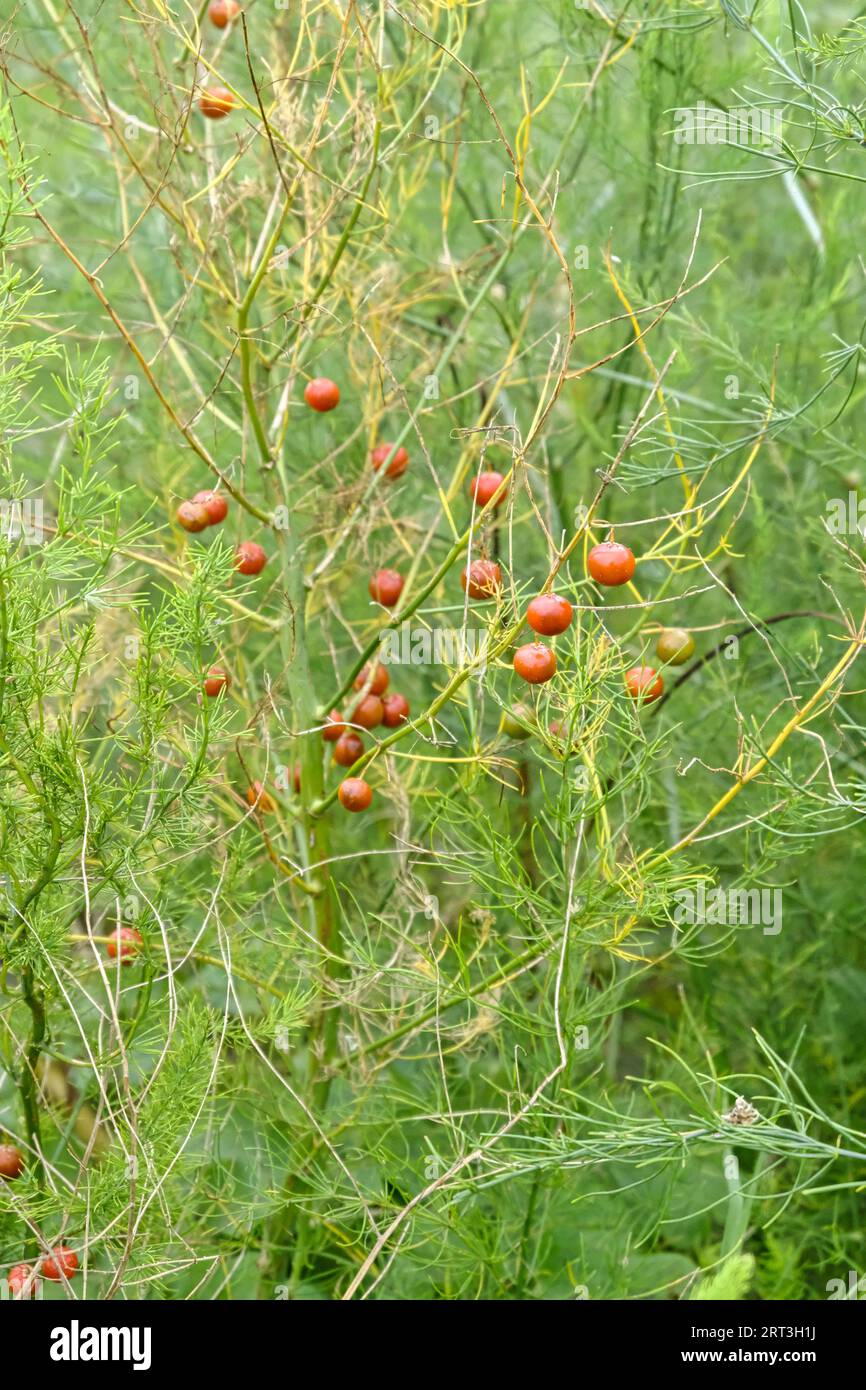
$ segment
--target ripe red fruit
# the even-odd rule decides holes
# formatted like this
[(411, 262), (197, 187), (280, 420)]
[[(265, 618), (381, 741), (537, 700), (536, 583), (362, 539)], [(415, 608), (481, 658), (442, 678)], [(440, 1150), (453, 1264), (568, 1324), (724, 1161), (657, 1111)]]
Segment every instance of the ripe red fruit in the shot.
[(45, 1278), (54, 1281), (59, 1281), (64, 1276), (68, 1279), (73, 1276), (78, 1267), (78, 1256), (70, 1247), (63, 1245), (57, 1245), (52, 1251), (51, 1255), (45, 1258), (42, 1263), (42, 1272)]
[[(482, 508), (488, 504), (503, 482), (503, 475), (495, 471), (486, 471), (480, 473), (470, 481), (469, 492), (478, 507)], [(505, 492), (496, 503), (497, 508), (505, 499)]]
[[(382, 695), (387, 688), (389, 683), (389, 674), (385, 666), (377, 661), (368, 692), (374, 695)], [(354, 688), (360, 690), (365, 686), (370, 675), (370, 667), (366, 665), (354, 680)]]
[(210, 524), (207, 509), (200, 501), (183, 501), (176, 510), (176, 519), (182, 528), (189, 532), (196, 533), (202, 531)]
[(500, 566), (496, 562), (484, 559), (472, 561), (467, 578), (467, 568), (463, 569), (461, 576), (461, 584), (464, 590), (468, 591), (470, 599), (484, 601), (495, 597), (501, 586), (502, 578)]
[(334, 761), (341, 766), (350, 768), (364, 752), (364, 744), (359, 734), (352, 730), (346, 730), (337, 741), (334, 751)]
[(199, 106), (203, 115), (210, 119), (219, 119), (229, 114), (236, 105), (236, 99), (226, 87), (217, 86), (204, 90), (199, 99)]
[(633, 667), (626, 673), (625, 680), (629, 694), (636, 700), (640, 699), (642, 704), (652, 703), (662, 695), (664, 688), (662, 677), (658, 675), (654, 668), (647, 666)]
[(251, 807), (255, 807), (262, 813), (273, 813), (276, 809), (276, 802), (265, 789), (262, 781), (256, 780), (247, 789), (245, 794), (247, 802)]
[(382, 569), (373, 574), (369, 582), (369, 592), (372, 599), (386, 607), (393, 607), (397, 604), (404, 586), (404, 579), (398, 572), (388, 569)]
[(626, 546), (616, 541), (607, 541), (594, 546), (590, 551), (588, 557), (588, 569), (591, 577), (604, 587), (615, 587), (627, 583), (635, 572), (635, 558), (633, 552)]
[(119, 953), (122, 964), (131, 962), (138, 953), (139, 948), (143, 945), (143, 938), (137, 930), (126, 926), (118, 927), (113, 936), (107, 943), (107, 953), (110, 958), (116, 959)]
[(245, 541), (236, 546), (235, 557), (235, 567), (243, 575), (258, 575), (267, 563), (267, 554), (260, 545), (251, 541)]
[(383, 698), (383, 724), (389, 728), (396, 728), (409, 717), (410, 706), (404, 695), (393, 693)]
[(555, 653), (544, 644), (536, 642), (522, 646), (515, 652), (513, 663), (515, 671), (530, 684), (544, 683), (553, 677), (557, 668)]
[(237, 0), (211, 0), (208, 9), (208, 16), (212, 24), (219, 29), (225, 28), (241, 12), (241, 7)]
[[(407, 450), (402, 446), (397, 448), (390, 460), (385, 471), (388, 478), (395, 479), (401, 476), (407, 469), (409, 462), (409, 456)], [(379, 471), (394, 449), (394, 445), (390, 443), (384, 443), (371, 450), (371, 462), (375, 470)]]
[(373, 794), (371, 788), (367, 782), (360, 778), (350, 778), (343, 781), (340, 786), (338, 792), (339, 799), (345, 810), (352, 812), (361, 812), (370, 806)]
[(530, 603), (527, 609), (526, 618), (530, 627), (539, 634), (549, 636), (561, 634), (570, 626), (573, 615), (572, 605), (567, 599), (560, 595), (548, 593), (536, 596)]
[(204, 507), (207, 515), (207, 525), (215, 525), (221, 523), (226, 517), (228, 513), (228, 503), (226, 497), (221, 493), (211, 490), (204, 490), (195, 494), (192, 500), (193, 504), (198, 504)]
[(15, 1179), (20, 1176), (24, 1169), (24, 1156), (16, 1146), (9, 1144), (0, 1145), (0, 1177), (7, 1179)]
[(214, 667), (209, 669), (203, 685), (205, 695), (211, 698), (218, 696), (224, 690), (228, 690), (231, 684), (230, 678), (226, 672), (220, 668)]
[[(19, 1264), (10, 1269), (7, 1279), (8, 1288), (13, 1297), (19, 1297), (33, 1274), (33, 1267), (27, 1264)], [(39, 1282), (38, 1278), (34, 1278), (30, 1286), (28, 1297), (35, 1298)]]
[(340, 391), (336, 383), (327, 378), (313, 378), (307, 384), (304, 391), (304, 397), (307, 404), (317, 412), (324, 413), (333, 409), (338, 405), (340, 398)]
[(342, 721), (339, 711), (334, 708), (328, 716), (323, 733), (323, 739), (328, 742), (336, 742), (342, 735), (345, 731), (345, 725)]
[(382, 701), (378, 696), (371, 693), (361, 699), (350, 715), (350, 722), (359, 725), (364, 728), (370, 729), (382, 723), (384, 711)]

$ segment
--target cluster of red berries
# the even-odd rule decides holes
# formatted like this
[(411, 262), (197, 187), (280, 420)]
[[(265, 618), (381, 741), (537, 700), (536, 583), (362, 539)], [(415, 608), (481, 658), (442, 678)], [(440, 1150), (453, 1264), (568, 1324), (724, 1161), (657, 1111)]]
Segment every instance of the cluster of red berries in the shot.
[[(633, 552), (626, 545), (610, 540), (593, 547), (588, 556), (588, 570), (591, 577), (603, 587), (616, 587), (628, 583), (634, 574), (636, 562)], [(573, 607), (563, 595), (544, 593), (535, 597), (527, 608), (526, 619), (530, 627), (541, 636), (555, 636), (564, 633), (572, 623)], [(514, 670), (529, 684), (544, 684), (556, 674), (557, 664), (554, 651), (543, 642), (536, 641), (517, 648), (513, 660)], [(502, 588), (502, 574), (499, 564), (485, 557), (473, 562), (461, 572), (461, 584), (470, 599), (483, 602), (495, 598)], [(625, 682), (629, 694), (643, 705), (659, 699), (664, 689), (663, 679), (653, 667), (639, 666), (626, 671)], [(664, 629), (659, 636), (656, 651), (664, 664), (680, 665), (688, 659), (694, 650), (694, 641), (684, 629)], [(470, 490), (477, 503), (484, 505), (496, 496), (504, 480), (500, 474), (482, 474), (472, 482)]]
[[(410, 461), (408, 451), (402, 446), (397, 447), (392, 443), (382, 443), (371, 450), (370, 459), (373, 468), (378, 471), (385, 467), (385, 476), (393, 480), (399, 478), (407, 469)], [(340, 400), (340, 392), (338, 384), (326, 377), (316, 377), (307, 382), (304, 391), (304, 399), (309, 407), (319, 413), (326, 413), (336, 408)]]
[[(372, 673), (366, 666), (355, 682), (355, 689), (366, 690), (344, 723), (340, 711), (332, 710), (323, 733), (324, 740), (335, 744), (334, 760), (339, 766), (352, 767), (365, 751), (362, 737), (346, 724), (371, 729), (381, 725), (395, 729), (409, 717), (409, 702), (400, 694), (385, 695), (389, 680), (387, 669), (378, 662)], [(615, 587), (628, 583), (635, 572), (635, 557), (630, 548), (611, 539), (594, 546), (588, 556), (589, 575), (603, 587)], [(567, 598), (557, 593), (539, 593), (525, 611), (528, 624), (540, 636), (551, 637), (563, 634), (573, 622), (573, 607)], [(515, 672), (530, 684), (542, 684), (553, 678), (558, 667), (555, 652), (543, 642), (535, 641), (519, 647), (512, 658)], [(461, 584), (469, 599), (482, 603), (496, 598), (502, 589), (502, 570), (496, 561), (483, 557), (471, 562), (461, 573)], [(470, 480), (469, 495), (475, 507), (500, 506), (507, 496), (506, 476), (494, 470), (482, 470)], [(626, 688), (634, 699), (648, 705), (663, 694), (663, 680), (652, 666), (633, 667), (625, 675)], [(405, 580), (397, 570), (380, 569), (369, 578), (370, 599), (388, 609), (398, 606)], [(371, 450), (371, 466), (392, 480), (401, 477), (410, 463), (406, 448), (385, 442)], [(321, 414), (337, 408), (341, 398), (338, 384), (325, 376), (310, 379), (303, 390), (307, 406)], [(695, 648), (692, 638), (681, 629), (663, 630), (657, 645), (657, 653), (665, 664), (682, 664)], [(203, 526), (224, 519), (228, 507), (218, 494), (200, 494), (179, 509), (178, 518), (189, 530), (201, 529), (198, 524), (190, 524), (188, 509), (206, 512)], [(341, 784), (338, 795), (342, 805), (350, 811), (364, 810), (371, 804), (373, 791), (362, 778), (348, 778)], [(244, 574), (258, 574), (267, 560), (264, 550), (253, 542), (243, 542), (236, 550), (236, 567)], [(260, 813), (273, 813), (277, 804), (260, 782), (254, 782), (245, 793), (248, 804)], [(204, 694), (212, 699), (230, 687), (230, 678), (222, 668), (212, 667), (204, 679)], [(209, 516), (206, 510), (218, 502), (224, 509), (221, 515)], [(293, 773), (295, 788), (299, 791), (300, 769), (296, 766)]]
[[(354, 682), (356, 690), (367, 690), (351, 711), (346, 723), (338, 710), (331, 711), (323, 732), (324, 741), (335, 744), (333, 759), (338, 766), (351, 767), (364, 753), (364, 744), (360, 735), (346, 724), (353, 724), (369, 730), (383, 724), (386, 728), (396, 728), (409, 717), (409, 704), (404, 696), (396, 693), (385, 695), (389, 682), (388, 672), (380, 662), (372, 671), (366, 666)], [(371, 599), (387, 608), (395, 608), (403, 591), (404, 577), (393, 569), (380, 569), (371, 576), (368, 587)], [(410, 462), (408, 450), (389, 442), (380, 444), (371, 451), (370, 463), (377, 472), (383, 469), (386, 477), (394, 481), (404, 474)], [(327, 378), (313, 378), (305, 385), (304, 396), (307, 406), (320, 413), (327, 413), (340, 403), (339, 385)], [(372, 787), (362, 778), (347, 778), (340, 785), (338, 795), (342, 806), (348, 811), (359, 812), (369, 808), (373, 797)]]
[[(603, 587), (616, 587), (628, 583), (634, 574), (636, 562), (633, 552), (626, 546), (611, 539), (594, 546), (588, 554), (588, 569), (592, 578)], [(683, 628), (662, 629), (656, 644), (656, 653), (664, 665), (681, 665), (689, 659), (694, 650), (694, 639)], [(626, 672), (625, 681), (630, 695), (642, 704), (649, 704), (660, 698), (664, 690), (664, 681), (652, 666), (636, 666)]]
[[(221, 85), (214, 85), (204, 89), (199, 98), (199, 108), (203, 116), (209, 119), (219, 119), (228, 115), (238, 104), (234, 94), (227, 88)], [(211, 0), (208, 9), (208, 17), (215, 28), (224, 29), (237, 18), (241, 11), (241, 6), (237, 0)]]
[[(182, 502), (176, 512), (176, 519), (183, 529), (191, 533), (199, 533), (208, 527), (221, 524), (228, 515), (228, 501), (224, 495), (214, 490), (206, 490), (196, 493), (192, 499)], [(267, 561), (266, 551), (257, 543), (252, 541), (243, 541), (237, 545), (235, 552), (235, 567), (243, 575), (251, 576), (260, 573)]]
[[(13, 1267), (7, 1277), (8, 1287), (13, 1297), (19, 1297), (30, 1281), (29, 1295), (34, 1298), (38, 1281), (37, 1275), (41, 1273), (48, 1280), (59, 1281), (63, 1278), (71, 1278), (78, 1268), (78, 1254), (66, 1245), (58, 1245), (34, 1267), (27, 1264), (20, 1264)], [(16, 1145), (2, 1144), (0, 1148), (0, 1178), (14, 1180), (21, 1176), (25, 1167), (24, 1156)]]
[(70, 1279), (77, 1270), (79, 1261), (76, 1252), (66, 1245), (58, 1245), (35, 1266), (24, 1263), (19, 1264), (11, 1268), (7, 1277), (7, 1284), (13, 1298), (22, 1298), (26, 1288), (31, 1299), (36, 1297), (40, 1274), (46, 1279), (59, 1282), (63, 1278)]
[[(333, 762), (342, 767), (351, 767), (364, 753), (364, 741), (356, 730), (347, 726), (353, 724), (369, 730), (381, 725), (390, 729), (397, 728), (409, 718), (410, 706), (404, 695), (393, 692), (387, 694), (389, 675), (385, 666), (377, 662), (372, 669), (366, 665), (356, 678), (354, 684), (356, 690), (366, 691), (351, 711), (345, 723), (339, 710), (332, 710), (323, 731), (323, 740), (334, 744)], [(339, 799), (345, 810), (356, 812), (366, 810), (371, 803), (373, 794), (369, 784), (361, 778), (348, 778), (343, 781), (338, 792)]]
[(198, 491), (192, 499), (181, 502), (176, 513), (176, 518), (180, 526), (185, 530), (192, 533), (198, 533), (211, 526), (221, 524), (228, 514), (228, 501), (222, 494), (213, 490)]

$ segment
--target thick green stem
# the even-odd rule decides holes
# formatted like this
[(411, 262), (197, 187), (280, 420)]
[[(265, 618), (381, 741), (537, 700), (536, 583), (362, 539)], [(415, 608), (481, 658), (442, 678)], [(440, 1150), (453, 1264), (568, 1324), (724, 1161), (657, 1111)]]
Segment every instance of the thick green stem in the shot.
[(37, 987), (32, 970), (28, 967), (22, 972), (21, 983), (22, 993), (31, 1016), (30, 1038), (22, 1062), (18, 1085), (29, 1145), (34, 1158), (31, 1170), (41, 1185), (44, 1175), (41, 1157), (41, 1137), (37, 1080), (37, 1067), (45, 1035), (45, 1025), (46, 1021), (43, 992)]

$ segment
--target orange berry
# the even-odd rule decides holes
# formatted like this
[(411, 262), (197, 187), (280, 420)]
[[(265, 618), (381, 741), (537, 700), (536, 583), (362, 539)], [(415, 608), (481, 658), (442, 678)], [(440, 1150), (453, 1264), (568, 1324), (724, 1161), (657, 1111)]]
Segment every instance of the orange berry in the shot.
[(109, 957), (115, 959), (119, 956), (123, 964), (133, 961), (143, 943), (143, 938), (137, 930), (126, 926), (122, 926), (117, 928), (112, 938), (108, 941), (106, 949)]
[(345, 731), (345, 725), (342, 720), (339, 711), (335, 709), (328, 715), (323, 732), (323, 740), (329, 742), (336, 742), (342, 735)]
[(231, 683), (230, 677), (222, 668), (212, 667), (208, 672), (204, 682), (204, 694), (212, 699), (217, 696), (224, 690), (229, 690)]
[(526, 618), (530, 627), (541, 635), (550, 636), (562, 634), (572, 623), (573, 611), (571, 603), (561, 595), (548, 593), (539, 595), (531, 601), (527, 609)]
[(373, 574), (369, 582), (369, 592), (372, 599), (388, 608), (394, 607), (398, 602), (404, 586), (404, 579), (398, 572), (388, 569), (382, 569)]
[[(480, 473), (469, 482), (469, 493), (479, 508), (485, 507), (497, 492), (504, 480), (503, 474), (495, 471), (486, 471)], [(498, 508), (506, 498), (504, 492), (494, 505)]]
[(371, 450), (371, 462), (375, 470), (379, 471), (392, 454), (385, 471), (388, 478), (395, 479), (401, 476), (407, 469), (409, 462), (409, 456), (407, 450), (401, 446), (394, 451), (394, 445), (390, 443), (384, 443)]
[(219, 119), (229, 114), (237, 104), (235, 97), (227, 88), (219, 86), (204, 90), (199, 98), (199, 107), (203, 115), (210, 119)]
[(606, 541), (595, 546), (590, 550), (587, 563), (589, 572), (592, 578), (605, 587), (615, 587), (627, 583), (634, 574), (636, 564), (634, 554), (627, 546), (615, 541)]
[(263, 814), (273, 813), (277, 808), (276, 802), (265, 789), (261, 781), (255, 780), (251, 786), (247, 788), (245, 795), (247, 801), (250, 806), (256, 808)]
[(530, 684), (541, 684), (551, 679), (557, 670), (556, 656), (550, 648), (538, 642), (522, 646), (515, 652), (513, 663), (515, 671)]
[(235, 567), (243, 575), (257, 575), (264, 567), (267, 561), (267, 554), (260, 545), (251, 541), (245, 541), (236, 546), (235, 557)]
[(360, 778), (349, 778), (342, 782), (338, 791), (338, 796), (343, 808), (351, 812), (359, 812), (368, 808), (371, 804), (373, 793), (368, 783)]
[[(385, 666), (378, 661), (373, 672), (369, 692), (374, 695), (382, 695), (387, 688), (389, 683), (389, 674)], [(359, 690), (365, 687), (370, 676), (370, 668), (366, 664), (354, 681), (354, 688)]]
[(472, 562), (468, 570), (464, 568), (461, 575), (461, 585), (468, 593), (470, 599), (485, 601), (495, 597), (501, 587), (502, 579), (500, 566), (495, 562), (484, 558)]
[(651, 666), (638, 666), (630, 669), (625, 676), (626, 685), (629, 693), (635, 700), (639, 700), (643, 704), (650, 704), (656, 700), (663, 694), (664, 686), (662, 678)]
[(204, 490), (195, 494), (192, 500), (193, 504), (197, 504), (204, 507), (208, 520), (208, 525), (215, 525), (221, 523), (226, 517), (228, 513), (228, 503), (226, 498), (223, 494), (213, 490)]
[(353, 730), (346, 730), (337, 741), (334, 750), (334, 761), (339, 765), (345, 767), (351, 767), (362, 755), (364, 751), (364, 744), (359, 734)]
[(408, 719), (410, 711), (409, 703), (402, 694), (393, 693), (383, 698), (383, 723), (385, 727), (395, 728)]
[(182, 502), (176, 510), (176, 519), (182, 528), (189, 532), (194, 533), (202, 531), (210, 524), (207, 509), (202, 503), (194, 500)]
[(382, 701), (378, 696), (371, 693), (362, 698), (351, 713), (349, 722), (368, 729), (373, 728), (382, 723), (384, 712)]
[(330, 411), (338, 405), (340, 398), (340, 391), (336, 383), (327, 378), (313, 378), (307, 384), (304, 390), (304, 397), (307, 404), (314, 410), (320, 413), (325, 413)]

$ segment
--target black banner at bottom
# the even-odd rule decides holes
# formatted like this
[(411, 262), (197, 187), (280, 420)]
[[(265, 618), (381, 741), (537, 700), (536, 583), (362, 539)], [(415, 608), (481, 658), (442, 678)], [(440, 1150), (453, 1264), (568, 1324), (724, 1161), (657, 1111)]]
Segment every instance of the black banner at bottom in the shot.
[[(28, 1349), (28, 1365), (35, 1374), (60, 1366), (143, 1375), (178, 1370), (257, 1373), (269, 1365), (288, 1364), (300, 1352), (304, 1362), (318, 1353), (332, 1378), (343, 1357), (354, 1375), (364, 1364), (371, 1345), (391, 1353), (410, 1334), (416, 1351), (432, 1343), (444, 1353), (449, 1334), (462, 1334), (461, 1374), (476, 1365), (487, 1372), (499, 1361), (508, 1366), (516, 1344), (541, 1332), (572, 1338), (575, 1355), (603, 1358), (607, 1371), (651, 1368), (658, 1374), (680, 1367), (699, 1372), (710, 1366), (779, 1369), (802, 1365), (825, 1375), (856, 1359), (863, 1334), (858, 1298), (799, 1303), (619, 1302), (519, 1303), (406, 1304), (380, 1306), (384, 1300), (365, 1304), (202, 1302), (1, 1302), (0, 1321), (9, 1347), (20, 1332)], [(437, 1373), (428, 1359), (431, 1374), (447, 1373), (444, 1358)], [(465, 1346), (473, 1347), (465, 1366)]]

